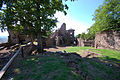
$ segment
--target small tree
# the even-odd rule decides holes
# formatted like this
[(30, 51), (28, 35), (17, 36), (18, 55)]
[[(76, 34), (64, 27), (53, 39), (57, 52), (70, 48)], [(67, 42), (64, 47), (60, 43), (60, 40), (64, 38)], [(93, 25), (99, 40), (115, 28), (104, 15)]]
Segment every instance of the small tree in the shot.
[(82, 34), (78, 34), (77, 36), (76, 34), (76, 38), (80, 38), (80, 35)]

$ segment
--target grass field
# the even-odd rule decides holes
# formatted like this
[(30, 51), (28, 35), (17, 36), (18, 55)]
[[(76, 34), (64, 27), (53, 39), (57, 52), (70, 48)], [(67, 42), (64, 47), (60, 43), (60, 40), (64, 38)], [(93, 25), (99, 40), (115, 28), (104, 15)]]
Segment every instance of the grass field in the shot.
[(69, 47), (71, 48), (67, 48), (66, 51), (69, 52), (74, 52), (81, 53), (81, 51), (84, 51), (88, 49), (93, 49), (93, 47)]
[(7, 80), (9, 78), (13, 80), (78, 80), (81, 78), (75, 75), (71, 72), (74, 69), (72, 68), (67, 66), (65, 62), (62, 58), (62, 57), (54, 55), (55, 54), (50, 54), (52, 55), (37, 56), (29, 57), (25, 59), (16, 59), (12, 66), (11, 66), (3, 78), (3, 80)]
[[(98, 62), (96, 62), (96, 60), (86, 58), (84, 61), (85, 61), (85, 63), (83, 61), (82, 63), (83, 65), (82, 66), (84, 66), (85, 65), (86, 67), (84, 67), (82, 67), (86, 69), (82, 69), (88, 72), (91, 71), (89, 72), (93, 72), (88, 74), (90, 74), (93, 75), (91, 74), (93, 73), (99, 71), (97, 72), (102, 71), (103, 71), (102, 75), (104, 73), (109, 76), (112, 75), (110, 76), (114, 77), (115, 80), (119, 80), (120, 78), (120, 71), (118, 71), (118, 75), (116, 72), (115, 74), (116, 67), (115, 69), (115, 65), (114, 68), (109, 67), (112, 66), (113, 66), (112, 63), (114, 64), (115, 62), (115, 64), (118, 63), (120, 68), (120, 52), (116, 51), (117, 50), (103, 49), (95, 49), (92, 47), (71, 47), (65, 50), (68, 52), (72, 52), (81, 53), (81, 52), (86, 50), (89, 49), (89, 50), (98, 54), (100, 54), (103, 56), (99, 56), (97, 59)], [(110, 80), (108, 78), (104, 79), (106, 78), (101, 79), (103, 78), (100, 78), (100, 76), (97, 76), (99, 73), (95, 73), (97, 75), (95, 77), (98, 77), (94, 79), (102, 80), (106, 79), (104, 80)], [(95, 70), (90, 70), (88, 69), (87, 71), (87, 68), (85, 68), (88, 67), (88, 66), (92, 66)], [(104, 60), (105, 62), (105, 64), (102, 64), (104, 63), (99, 61)], [(99, 70), (95, 71), (96, 68), (97, 69)], [(84, 64), (86, 63), (88, 63), (88, 64)], [(105, 66), (108, 65), (110, 66)]]
[(95, 52), (104, 56), (100, 56), (101, 59), (112, 61), (119, 63), (120, 63), (120, 52), (116, 51), (117, 50), (104, 49), (95, 49), (92, 47), (69, 47), (71, 48), (67, 48), (66, 51), (68, 52), (72, 52), (81, 53), (81, 51), (86, 51), (84, 50), (90, 49), (90, 51)]
[[(31, 57), (29, 56), (23, 59), (18, 57), (10, 67), (7, 72), (3, 78), (3, 80), (7, 80), (9, 78), (10, 80), (10, 78), (14, 80), (120, 80), (120, 66), (119, 66), (116, 64), (113, 63), (119, 63), (120, 57), (120, 52), (114, 51), (115, 50), (101, 49), (95, 49), (91, 47), (71, 47), (66, 49), (67, 52), (77, 52), (73, 54), (66, 53), (68, 54), (64, 55), (65, 54), (60, 55), (59, 53), (53, 53), (42, 55), (41, 54), (37, 56), (33, 56)], [(74, 55), (74, 54), (79, 53), (81, 53), (81, 51), (84, 51), (88, 49), (90, 49), (90, 50), (99, 54), (104, 55), (97, 58), (83, 58), (79, 56)], [(105, 59), (108, 57), (109, 57), (109, 59)]]
[(102, 59), (112, 61), (117, 62), (115, 63), (120, 63), (120, 52), (114, 50), (106, 49), (97, 49), (93, 50), (90, 51), (92, 51), (103, 55), (104, 56), (100, 58)]

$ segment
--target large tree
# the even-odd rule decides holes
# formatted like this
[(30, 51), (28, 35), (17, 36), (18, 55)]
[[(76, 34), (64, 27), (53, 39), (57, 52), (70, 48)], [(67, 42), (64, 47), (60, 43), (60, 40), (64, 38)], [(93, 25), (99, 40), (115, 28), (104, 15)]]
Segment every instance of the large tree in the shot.
[[(63, 4), (62, 0), (2, 0), (1, 4), (2, 4), (6, 5), (6, 9), (1, 11), (4, 11), (2, 12), (1, 12), (0, 19), (1, 27), (4, 28), (7, 26), (8, 29), (12, 29), (18, 32), (22, 32), (21, 31), (29, 35), (33, 36), (33, 35), (37, 36), (38, 44), (38, 48), (39, 52), (42, 52), (42, 36), (43, 34), (47, 34), (47, 32), (52, 31), (50, 30), (56, 26), (56, 21), (58, 20), (54, 17), (54, 13), (55, 15), (56, 11), (60, 11), (65, 13), (66, 14), (65, 8), (66, 9), (68, 9), (68, 6), (65, 4)], [(75, 0), (70, 0), (73, 1)]]
[(94, 38), (96, 33), (107, 30), (120, 30), (120, 0), (105, 0), (102, 5), (99, 6), (98, 9), (97, 8), (94, 14), (94, 18), (92, 19), (96, 22), (88, 29), (88, 34), (93, 40)]
[(95, 21), (94, 26), (94, 28), (95, 26), (97, 31), (112, 30), (120, 30), (120, 0), (105, 0), (103, 4), (99, 6), (99, 7), (95, 12), (93, 20)]

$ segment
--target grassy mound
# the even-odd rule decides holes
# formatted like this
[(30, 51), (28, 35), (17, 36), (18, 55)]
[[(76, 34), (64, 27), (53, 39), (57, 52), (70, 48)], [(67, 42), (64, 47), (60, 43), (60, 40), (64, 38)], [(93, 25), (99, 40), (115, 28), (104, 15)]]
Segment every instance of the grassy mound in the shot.
[(80, 77), (76, 75), (75, 76), (72, 72), (73, 68), (67, 66), (67, 65), (63, 59), (62, 58), (64, 57), (53, 55), (55, 54), (49, 55), (50, 54), (46, 55), (36, 56), (30, 57), (25, 59), (17, 58), (12, 65), (12, 67), (11, 65), (7, 72), (3, 78), (3, 80), (5, 80), (9, 78), (9, 79), (18, 80), (79, 80)]
[[(22, 58), (18, 56), (10, 67), (5, 75), (4, 74), (3, 80), (11, 79), (16, 80), (120, 80), (120, 66), (113, 64), (114, 60), (110, 60), (112, 61), (112, 63), (107, 60), (104, 61), (104, 59), (100, 57), (101, 58), (97, 57), (93, 58), (83, 57), (78, 54), (77, 53), (81, 53), (81, 51), (89, 49), (96, 53), (104, 55), (103, 57), (105, 56), (109, 56), (109, 57), (114, 58), (118, 60), (119, 60), (119, 52), (108, 50), (98, 50), (100, 49), (93, 50), (93, 48), (89, 47), (71, 47), (66, 49), (67, 52), (74, 52), (76, 51), (76, 53), (53, 53), (47, 53), (43, 55), (40, 54), (36, 56), (29, 56), (25, 58)], [(110, 52), (110, 55), (109, 54)]]

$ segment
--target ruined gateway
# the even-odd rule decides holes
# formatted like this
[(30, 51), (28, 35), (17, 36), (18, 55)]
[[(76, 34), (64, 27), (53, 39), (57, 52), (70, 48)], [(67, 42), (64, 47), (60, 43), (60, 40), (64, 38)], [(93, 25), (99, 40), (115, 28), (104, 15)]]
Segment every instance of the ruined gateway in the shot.
[[(56, 46), (65, 45), (72, 45), (73, 44), (75, 39), (74, 34), (74, 30), (72, 29), (66, 30), (66, 25), (67, 24), (63, 23), (60, 29), (57, 30), (47, 38), (44, 38), (43, 41), (43, 45), (46, 47), (50, 47), (55, 46), (58, 45)], [(26, 43), (30, 42), (31, 38), (29, 36), (22, 34), (15, 34), (14, 31), (10, 30), (8, 30), (9, 35), (8, 38), (8, 42), (11, 44), (18, 44), (22, 42), (22, 43)]]

